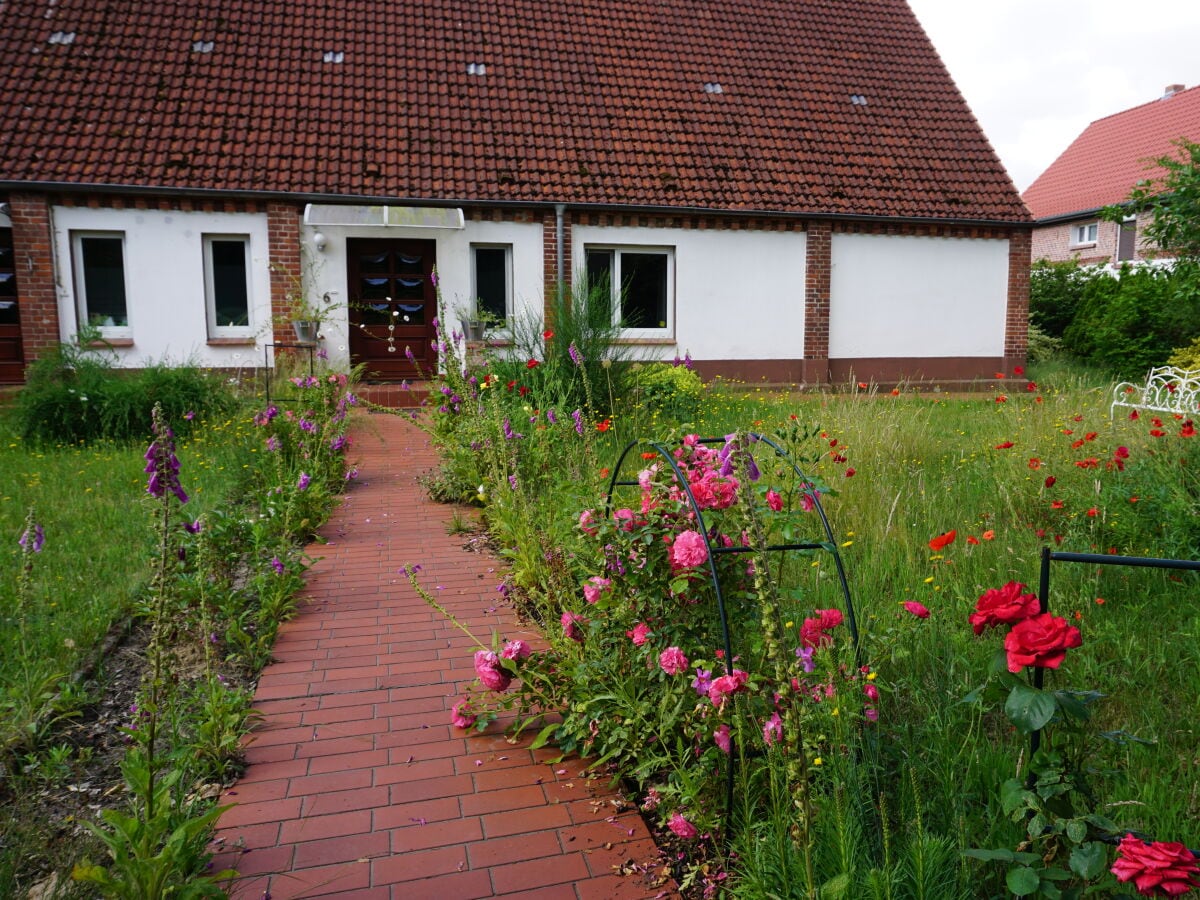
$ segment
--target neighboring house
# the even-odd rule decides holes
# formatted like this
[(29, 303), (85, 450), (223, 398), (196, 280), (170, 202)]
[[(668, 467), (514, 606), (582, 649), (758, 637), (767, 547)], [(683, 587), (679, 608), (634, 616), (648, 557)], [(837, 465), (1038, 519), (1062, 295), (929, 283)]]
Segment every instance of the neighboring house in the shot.
[(453, 324), (482, 308), (506, 316), (538, 313), (556, 284), (586, 272), (624, 287), (612, 300), (624, 340), (661, 359), (691, 354), (702, 373), (781, 383), (986, 377), (1025, 361), (1030, 222), (1009, 178), (905, 0), (863, 0), (849, 13), (841, 0), (671, 0), (550, 4), (530, 0), (190, 3), (137, 0), (0, 3), (0, 193), (12, 220), (0, 223), (0, 289), (15, 283), (14, 305), (0, 312), (0, 352), (14, 363), (0, 377), (19, 380), (21, 364), (91, 322), (129, 367), (167, 358), (234, 370), (271, 361), (292, 272), (345, 305), (323, 329), (322, 346), (334, 363), (365, 363), (372, 378), (397, 379), (414, 374), (406, 348), (426, 367), (433, 365), (434, 269)]
[(1154, 161), (1177, 151), (1173, 143), (1183, 138), (1200, 141), (1200, 86), (1187, 89), (1178, 84), (1168, 86), (1160, 99), (1093, 122), (1026, 190), (1022, 197), (1037, 222), (1033, 235), (1033, 258), (1062, 261), (1074, 259), (1086, 264), (1117, 264), (1155, 258), (1157, 248), (1144, 237), (1145, 216), (1130, 215), (1122, 222), (1105, 221), (1098, 216), (1102, 208), (1123, 202), (1137, 182), (1163, 174)]

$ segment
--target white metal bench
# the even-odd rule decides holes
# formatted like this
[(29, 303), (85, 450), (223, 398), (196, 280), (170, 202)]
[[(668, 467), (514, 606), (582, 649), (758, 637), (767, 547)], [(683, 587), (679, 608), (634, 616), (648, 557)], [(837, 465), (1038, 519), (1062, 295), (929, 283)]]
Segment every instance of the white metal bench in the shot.
[(1181, 370), (1169, 365), (1150, 369), (1144, 384), (1123, 382), (1115, 386), (1110, 412), (1110, 420), (1117, 406), (1143, 410), (1150, 410), (1172, 414), (1193, 415), (1200, 411), (1200, 370)]

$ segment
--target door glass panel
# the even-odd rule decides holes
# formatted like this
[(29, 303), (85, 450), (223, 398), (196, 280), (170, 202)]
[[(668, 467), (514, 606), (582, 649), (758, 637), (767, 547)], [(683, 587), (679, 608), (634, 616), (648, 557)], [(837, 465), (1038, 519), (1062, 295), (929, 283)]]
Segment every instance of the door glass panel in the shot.
[(392, 281), (388, 278), (362, 278), (360, 285), (360, 299), (364, 301), (385, 301), (389, 296), (389, 288)]
[(418, 274), (422, 274), (422, 256), (416, 255), (398, 253), (396, 266), (397, 272), (405, 274), (413, 273)]
[(400, 277), (395, 280), (394, 296), (396, 299), (411, 300), (424, 298), (424, 278), (406, 278)]
[(396, 325), (422, 325), (426, 322), (424, 314), (425, 306), (423, 303), (419, 304), (409, 304), (399, 303), (397, 307)]
[(359, 255), (359, 272), (366, 273), (388, 272), (388, 254), (384, 252), (383, 253)]

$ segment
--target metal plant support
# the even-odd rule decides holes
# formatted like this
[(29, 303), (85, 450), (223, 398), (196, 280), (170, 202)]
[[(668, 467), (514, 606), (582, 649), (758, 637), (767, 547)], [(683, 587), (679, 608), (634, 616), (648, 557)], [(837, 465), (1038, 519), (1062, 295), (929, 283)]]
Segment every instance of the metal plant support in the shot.
[[(844, 602), (846, 617), (857, 664), (861, 665), (858, 627), (851, 594), (840, 553), (818, 492), (811, 487), (811, 482), (782, 447), (770, 438), (752, 432), (746, 434), (748, 454), (755, 444), (765, 444), (793, 470), (818, 515), (825, 537), (825, 541), (775, 544), (764, 547), (716, 546), (710, 541), (710, 531), (702, 511), (692, 492), (687, 478), (670, 451), (660, 443), (652, 441), (633, 441), (625, 447), (613, 468), (605, 498), (605, 518), (611, 515), (614, 492), (617, 487), (639, 487), (639, 481), (619, 478), (625, 461), (632, 450), (646, 448), (643, 452), (653, 452), (670, 466), (693, 514), (708, 554), (708, 566), (720, 619), (726, 674), (731, 670), (734, 654), (722, 585), (716, 567), (717, 555), (763, 552), (826, 551), (833, 557)], [(727, 774), (725, 815), (727, 835), (733, 808), (733, 796), (736, 756), (730, 753)], [(726, 443), (725, 437), (700, 438), (699, 443), (710, 445)]]
[[(1085, 563), (1091, 565), (1137, 567), (1200, 572), (1200, 561), (1138, 557), (1088, 553), (1056, 552), (1047, 547), (1042, 547), (1038, 596), (1040, 613), (1049, 613), (1049, 601), (1051, 562)], [(1030, 736), (1030, 758), (1039, 751), (1041, 740), (1041, 729), (1035, 729)], [(1035, 666), (1033, 676), (1034, 688), (1041, 690), (1044, 684), (1044, 668)], [(1191, 852), (1200, 858), (1200, 849), (1192, 848)], [(1030, 778), (1035, 778), (1031, 771)]]
[[(272, 342), (264, 346), (264, 363), (263, 367), (265, 386), (265, 401), (268, 406), (272, 403), (271, 392), (272, 370), (270, 355), (271, 350), (282, 348), (303, 350), (307, 352), (309, 375), (313, 375), (315, 369), (314, 358), (315, 344), (309, 343), (281, 342)], [(280, 400), (277, 402), (292, 402)]]

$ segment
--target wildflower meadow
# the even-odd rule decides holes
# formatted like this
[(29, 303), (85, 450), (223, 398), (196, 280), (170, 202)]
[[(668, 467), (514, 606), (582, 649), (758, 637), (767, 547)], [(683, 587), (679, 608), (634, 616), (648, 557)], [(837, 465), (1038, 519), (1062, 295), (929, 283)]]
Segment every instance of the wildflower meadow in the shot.
[[(591, 759), (595, 770), (622, 780), (660, 834), (680, 886), (694, 896), (805, 897), (1175, 896), (1200, 886), (1193, 849), (1200, 845), (1196, 741), (1199, 614), (1192, 571), (1055, 561), (1046, 606), (1037, 597), (1043, 555), (1197, 559), (1196, 431), (1190, 418), (1140, 412), (1109, 418), (1110, 383), (1057, 366), (1001, 373), (969, 395), (860, 383), (838, 393), (798, 394), (717, 382), (692, 388), (688, 362), (609, 364), (580, 350), (571, 328), (545, 327), (519, 351), (464, 349), (460, 335), (444, 336), (452, 361), (427, 421), (445, 461), (430, 483), (436, 495), (477, 503), (510, 568), (498, 590), (541, 626), (548, 646), (539, 650), (501, 634), (475, 634), (476, 689), (455, 706), (454, 725), (471, 729), (508, 728)], [(416, 559), (409, 578), (423, 592)], [(641, 379), (658, 387), (639, 395)]]

